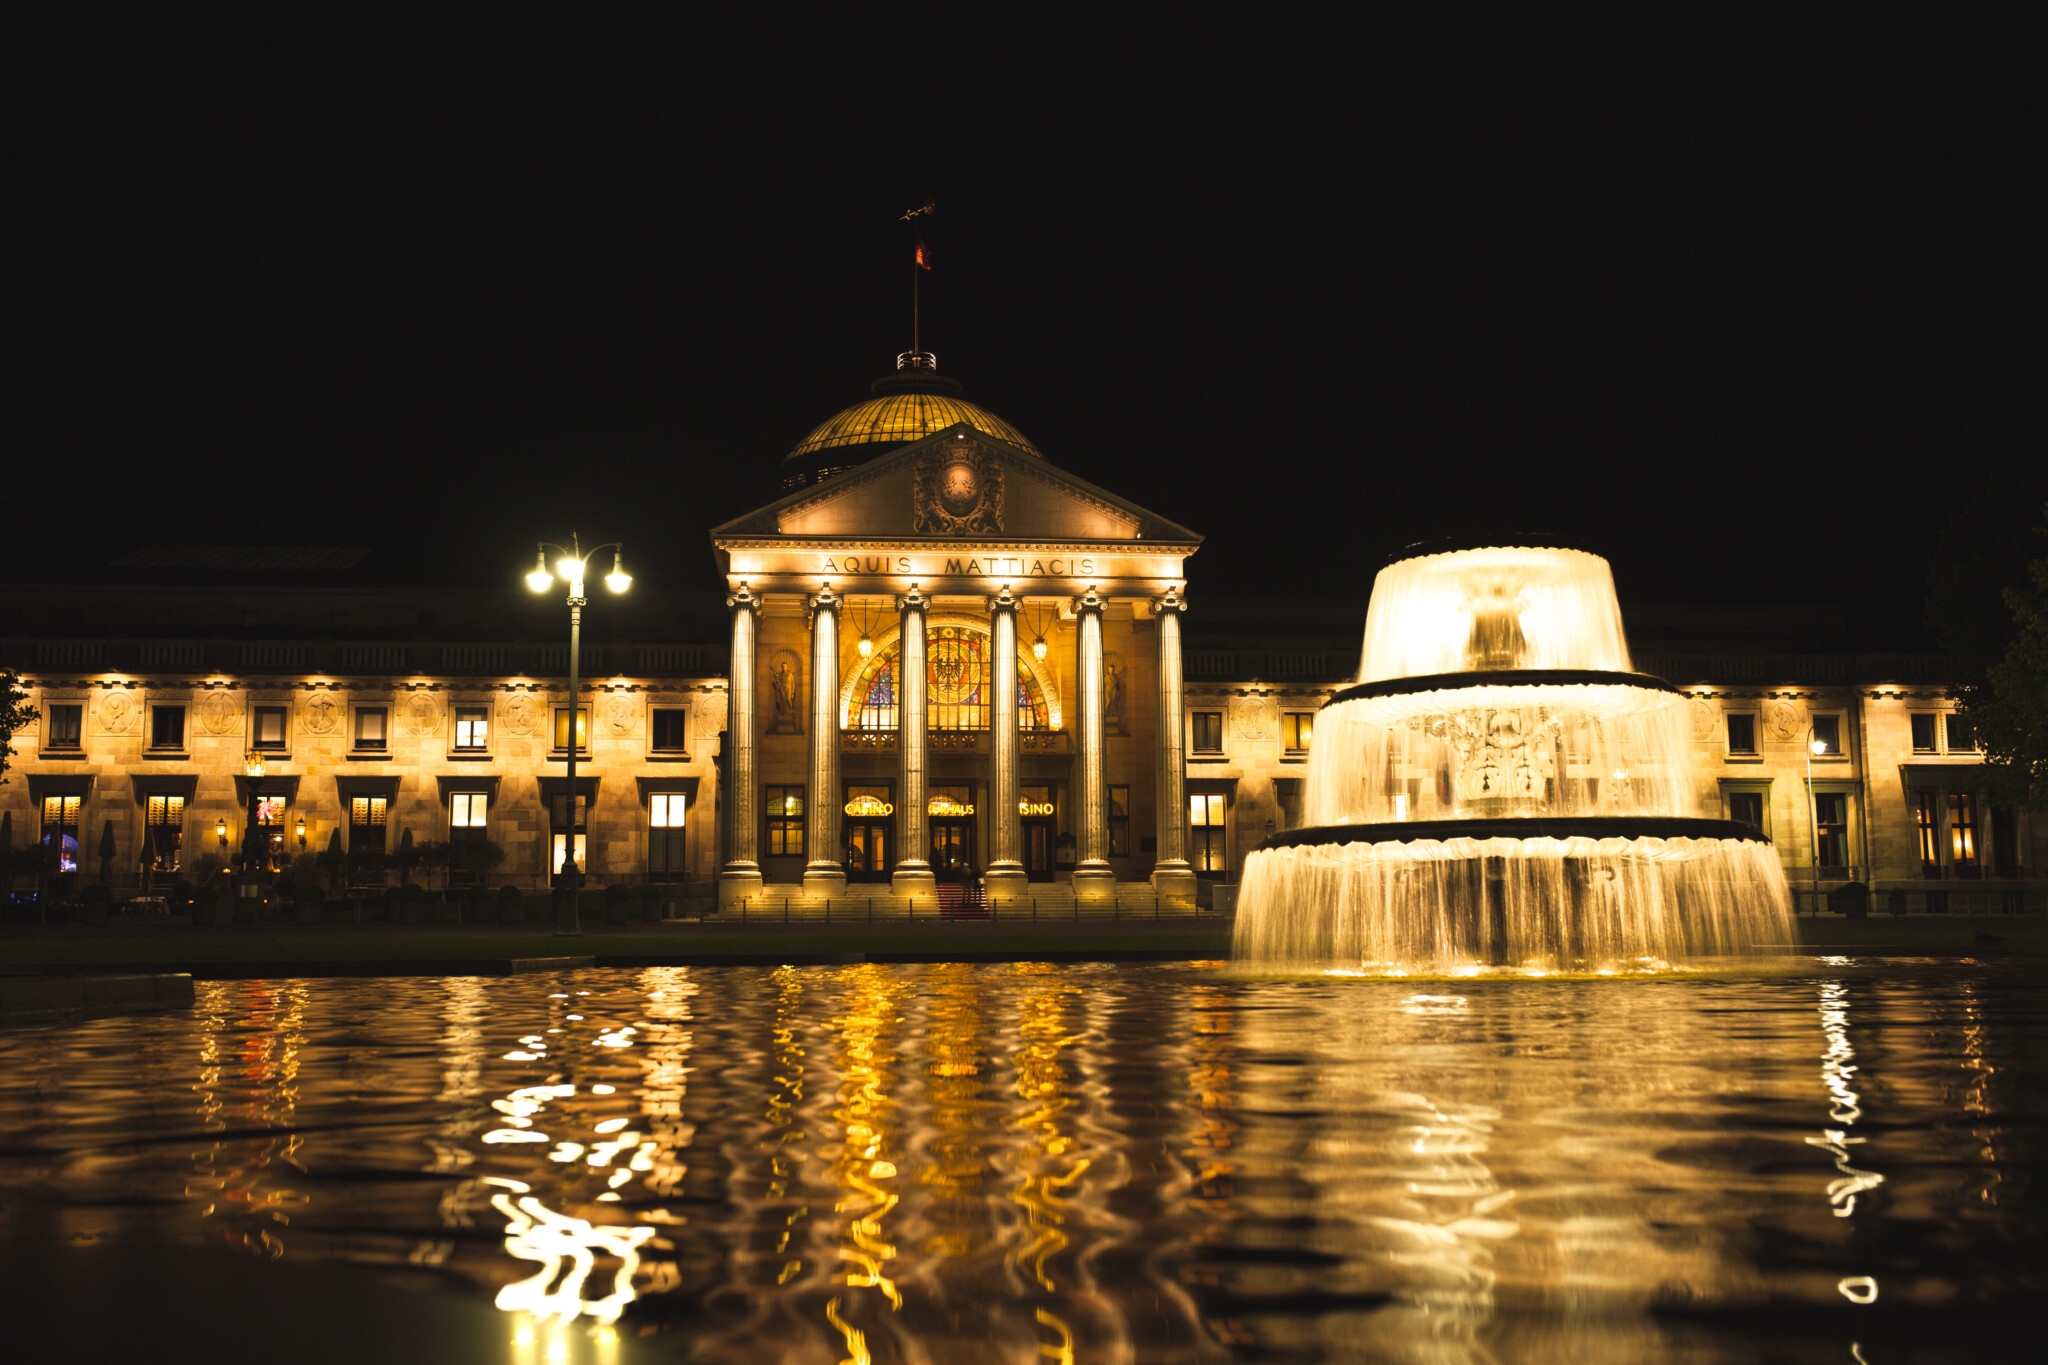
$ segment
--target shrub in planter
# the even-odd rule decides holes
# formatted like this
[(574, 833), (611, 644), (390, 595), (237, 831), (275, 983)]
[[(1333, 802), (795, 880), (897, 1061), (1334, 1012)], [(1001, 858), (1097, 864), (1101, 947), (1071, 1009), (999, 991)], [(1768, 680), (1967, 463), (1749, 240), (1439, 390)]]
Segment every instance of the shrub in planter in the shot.
[(292, 888), (291, 911), (294, 923), (305, 925), (317, 924), (320, 920), (324, 901), (323, 889), (312, 880), (297, 882)]
[(85, 886), (79, 893), (83, 922), (89, 925), (100, 925), (106, 923), (111, 896), (109, 888), (103, 884), (93, 883)]
[(424, 892), (417, 883), (406, 882), (397, 887), (386, 900), (395, 922), (412, 925), (420, 923)]
[(663, 918), (665, 904), (669, 897), (669, 888), (659, 884), (649, 883), (638, 887), (641, 917), (644, 921), (655, 922)]
[(608, 924), (619, 924), (627, 922), (632, 889), (623, 883), (613, 883), (605, 888), (603, 896), (604, 912), (604, 922)]
[(501, 924), (516, 925), (523, 919), (525, 897), (519, 889), (509, 884), (499, 887), (495, 896), (498, 920)]
[(212, 927), (220, 922), (220, 888), (212, 885), (195, 887), (190, 894), (190, 911), (193, 923), (199, 926)]
[(472, 923), (483, 924), (490, 918), (494, 899), (490, 890), (479, 883), (462, 889), (462, 893), (465, 919)]

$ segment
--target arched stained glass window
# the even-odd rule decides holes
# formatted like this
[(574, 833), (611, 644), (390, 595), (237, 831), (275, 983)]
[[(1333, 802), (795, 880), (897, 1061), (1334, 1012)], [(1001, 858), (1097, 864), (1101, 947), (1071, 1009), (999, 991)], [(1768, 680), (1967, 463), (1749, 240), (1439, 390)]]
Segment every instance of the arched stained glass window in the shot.
[[(987, 634), (967, 627), (943, 625), (926, 628), (927, 726), (932, 731), (988, 730), (991, 706), (989, 639)], [(900, 644), (891, 645), (868, 662), (857, 684), (850, 727), (859, 730), (894, 730), (897, 726)], [(1048, 706), (1042, 693), (1020, 659), (1017, 679), (1020, 730), (1049, 729)]]

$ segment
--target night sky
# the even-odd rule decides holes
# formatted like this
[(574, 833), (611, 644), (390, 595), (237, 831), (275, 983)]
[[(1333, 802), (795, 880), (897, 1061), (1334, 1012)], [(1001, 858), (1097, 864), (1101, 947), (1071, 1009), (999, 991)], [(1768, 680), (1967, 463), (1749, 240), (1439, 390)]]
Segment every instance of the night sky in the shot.
[(1945, 511), (1986, 473), (2039, 455), (2039, 89), (2017, 34), (1675, 27), (1396, 31), (1235, 17), (1165, 28), (1105, 11), (968, 28), (943, 12), (831, 21), (790, 11), (750, 29), (445, 26), (337, 10), (329, 30), (157, 13), (27, 45), (37, 95), (18, 129), (17, 327), (11, 348), (30, 476), (8, 481), (16, 534), (64, 538), (64, 564), (110, 558), (141, 541), (376, 544), (427, 576), (516, 576), (537, 536), (626, 537), (643, 582), (712, 586), (706, 529), (772, 497), (777, 458), (909, 349), (910, 233), (896, 215), (932, 197), (924, 336), (943, 368), (1063, 466), (1207, 534), (1191, 591), (1363, 597), (1387, 550), (1424, 537), (1535, 528), (1609, 554), (1631, 599), (1834, 602), (1917, 633), (1927, 556)]

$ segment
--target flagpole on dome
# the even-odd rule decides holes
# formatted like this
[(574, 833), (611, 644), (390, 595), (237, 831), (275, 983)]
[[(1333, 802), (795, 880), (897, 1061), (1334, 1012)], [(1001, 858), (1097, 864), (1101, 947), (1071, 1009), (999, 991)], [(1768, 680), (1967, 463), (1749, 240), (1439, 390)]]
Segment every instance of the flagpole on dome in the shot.
[(929, 253), (920, 233), (915, 230), (915, 219), (932, 215), (935, 210), (935, 202), (928, 197), (923, 205), (906, 212), (899, 220), (914, 224), (913, 285), (913, 345), (911, 354), (913, 358), (921, 354), (921, 272), (931, 268)]

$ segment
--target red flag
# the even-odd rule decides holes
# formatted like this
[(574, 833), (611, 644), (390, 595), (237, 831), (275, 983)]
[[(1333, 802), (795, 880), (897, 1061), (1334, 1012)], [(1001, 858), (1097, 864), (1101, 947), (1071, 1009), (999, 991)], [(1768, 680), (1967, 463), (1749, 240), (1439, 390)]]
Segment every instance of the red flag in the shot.
[(916, 239), (915, 258), (915, 264), (919, 267), (928, 270), (932, 269), (927, 248), (920, 237)]

